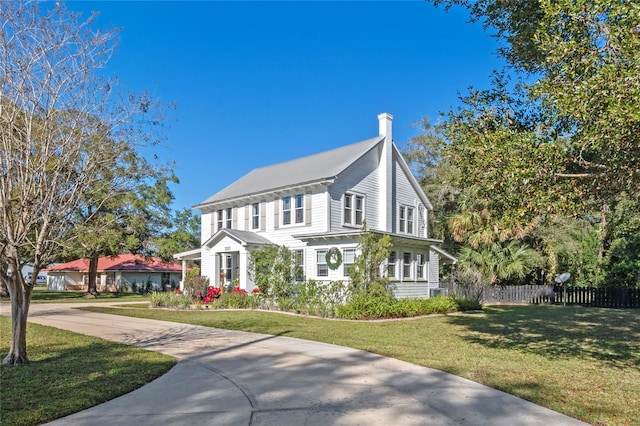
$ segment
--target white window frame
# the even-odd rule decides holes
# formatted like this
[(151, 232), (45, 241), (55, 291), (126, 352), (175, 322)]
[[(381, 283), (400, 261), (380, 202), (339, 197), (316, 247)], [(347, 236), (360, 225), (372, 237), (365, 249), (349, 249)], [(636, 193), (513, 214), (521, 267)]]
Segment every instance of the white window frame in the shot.
[(291, 196), (286, 196), (282, 198), (282, 225), (285, 226), (291, 225)]
[(258, 201), (257, 203), (253, 203), (251, 209), (251, 228), (252, 230), (256, 230), (260, 228), (260, 204)]
[(426, 262), (427, 256), (423, 253), (416, 253), (415, 257), (416, 261), (416, 279), (426, 279), (425, 272), (426, 268)]
[(227, 229), (231, 229), (232, 227), (232, 211), (233, 211), (231, 207), (229, 207), (225, 209), (225, 228)]
[(389, 256), (387, 260), (387, 276), (390, 278), (394, 278), (396, 277), (396, 273), (397, 255), (396, 251), (390, 251)]
[(304, 249), (292, 249), (292, 254), (296, 271), (294, 271), (294, 281), (299, 282), (305, 282), (305, 266)]
[(305, 194), (298, 194), (291, 196), (286, 196), (282, 197), (282, 213), (281, 226), (291, 226), (304, 224), (305, 217), (305, 211), (304, 204)]
[(223, 209), (218, 209), (216, 212), (216, 231), (222, 230), (224, 222), (223, 217)]
[(295, 204), (294, 207), (294, 219), (295, 224), (304, 224), (304, 216), (305, 210), (304, 206), (305, 202), (305, 194), (296, 194), (294, 197)]
[(402, 278), (405, 279), (411, 279), (412, 277), (412, 253), (410, 252), (405, 252), (407, 251), (403, 252), (402, 265), (403, 265), (402, 272)]
[[(350, 267), (355, 263), (356, 257), (356, 248), (346, 248), (342, 250), (343, 252), (343, 259), (342, 263), (343, 267), (343, 276), (348, 277), (350, 276), (349, 271)], [(352, 253), (353, 253), (353, 255), (351, 259), (350, 258), (351, 262), (348, 262), (349, 258), (348, 260), (347, 252)]]
[(400, 205), (398, 209), (398, 233), (408, 234), (413, 235), (415, 216), (415, 208), (411, 206), (404, 205)]
[[(365, 208), (365, 197), (364, 195), (352, 192), (346, 192), (343, 197), (343, 223), (345, 226), (360, 227), (363, 225)], [(358, 202), (360, 202), (360, 208), (358, 208)]]
[[(329, 273), (329, 268), (326, 262), (326, 255), (328, 251), (327, 249), (319, 249), (315, 251), (316, 259), (315, 258), (316, 269), (316, 276), (321, 277), (328, 277)], [(321, 266), (322, 268), (322, 274), (321, 271)]]

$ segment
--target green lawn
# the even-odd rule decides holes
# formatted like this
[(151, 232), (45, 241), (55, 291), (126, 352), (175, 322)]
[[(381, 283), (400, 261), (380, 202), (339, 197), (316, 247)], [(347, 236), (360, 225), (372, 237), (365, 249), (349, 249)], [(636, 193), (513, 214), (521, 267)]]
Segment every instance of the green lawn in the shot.
[(550, 306), (501, 306), (485, 308), (485, 314), (465, 314), (390, 322), (350, 322), (316, 319), (265, 312), (237, 311), (173, 311), (163, 310), (89, 307), (88, 310), (278, 335), (328, 342), (361, 349), (449, 372), (482, 383), (593, 424), (612, 425), (633, 425), (640, 419), (640, 311)]
[[(133, 301), (148, 302), (149, 298), (147, 295), (142, 295), (135, 293), (110, 293), (104, 292), (100, 293), (98, 297), (87, 297), (85, 291), (50, 291), (43, 287), (37, 287), (33, 289), (31, 303), (63, 303), (98, 302), (119, 301), (126, 302)], [(0, 302), (6, 303), (10, 303), (9, 297), (1, 297)]]
[[(28, 366), (14, 367), (0, 366), (1, 399), (0, 404), (0, 424), (5, 425), (38, 425), (82, 410), (109, 400), (138, 388), (168, 371), (176, 363), (172, 357), (121, 344), (114, 343), (41, 325), (30, 323), (27, 332), (27, 345), (30, 362)], [(9, 317), (0, 316), (0, 353), (2, 357), (8, 353), (11, 322)]]

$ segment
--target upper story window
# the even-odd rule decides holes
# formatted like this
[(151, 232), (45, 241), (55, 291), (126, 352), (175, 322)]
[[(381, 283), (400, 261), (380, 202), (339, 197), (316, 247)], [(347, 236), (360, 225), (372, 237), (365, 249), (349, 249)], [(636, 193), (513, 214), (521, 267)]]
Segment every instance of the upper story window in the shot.
[(228, 229), (231, 229), (232, 227), (232, 208), (227, 208), (226, 211), (226, 226), (224, 226)]
[(259, 229), (260, 221), (260, 203), (254, 203), (252, 204), (251, 215), (251, 228), (255, 230), (255, 229)]
[(294, 196), (289, 196), (283, 197), (282, 202), (282, 224), (285, 225), (304, 223), (304, 194), (298, 194)]
[(216, 231), (219, 231), (223, 226), (223, 210), (221, 209), (216, 211)]
[(414, 234), (414, 208), (406, 206), (399, 206), (399, 221), (398, 228), (400, 233)]
[(344, 208), (343, 221), (345, 225), (362, 226), (364, 217), (364, 196), (356, 194), (350, 193), (345, 193), (343, 202)]
[(232, 226), (232, 208), (228, 208), (224, 209), (220, 209), (216, 211), (216, 231), (226, 228), (230, 229)]

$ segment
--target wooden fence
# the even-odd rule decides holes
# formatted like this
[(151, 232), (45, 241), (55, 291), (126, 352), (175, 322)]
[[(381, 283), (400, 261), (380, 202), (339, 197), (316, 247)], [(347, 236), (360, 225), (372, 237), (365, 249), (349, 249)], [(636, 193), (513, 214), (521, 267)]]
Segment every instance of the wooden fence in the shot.
[(558, 286), (555, 289), (556, 296), (555, 301), (556, 304), (578, 305), (594, 307), (615, 308), (640, 308), (640, 289), (634, 288), (613, 287), (609, 288), (571, 287), (564, 289)]
[(568, 287), (545, 285), (500, 286), (461, 286), (451, 283), (443, 283), (449, 294), (457, 296), (479, 300), (484, 304), (560, 304), (610, 308), (640, 308), (640, 289), (618, 287), (613, 288)]

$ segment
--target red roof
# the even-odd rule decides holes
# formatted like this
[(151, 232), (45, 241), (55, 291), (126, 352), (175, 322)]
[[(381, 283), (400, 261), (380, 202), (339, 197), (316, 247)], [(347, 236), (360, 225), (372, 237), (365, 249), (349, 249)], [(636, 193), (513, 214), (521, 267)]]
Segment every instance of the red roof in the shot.
[[(182, 268), (180, 264), (170, 263), (159, 258), (151, 257), (148, 258), (141, 255), (126, 254), (116, 256), (99, 258), (97, 271), (125, 271), (148, 272), (181, 272)], [(80, 259), (65, 263), (46, 269), (47, 272), (66, 272), (70, 271), (83, 272), (87, 272), (89, 268), (89, 259)]]

